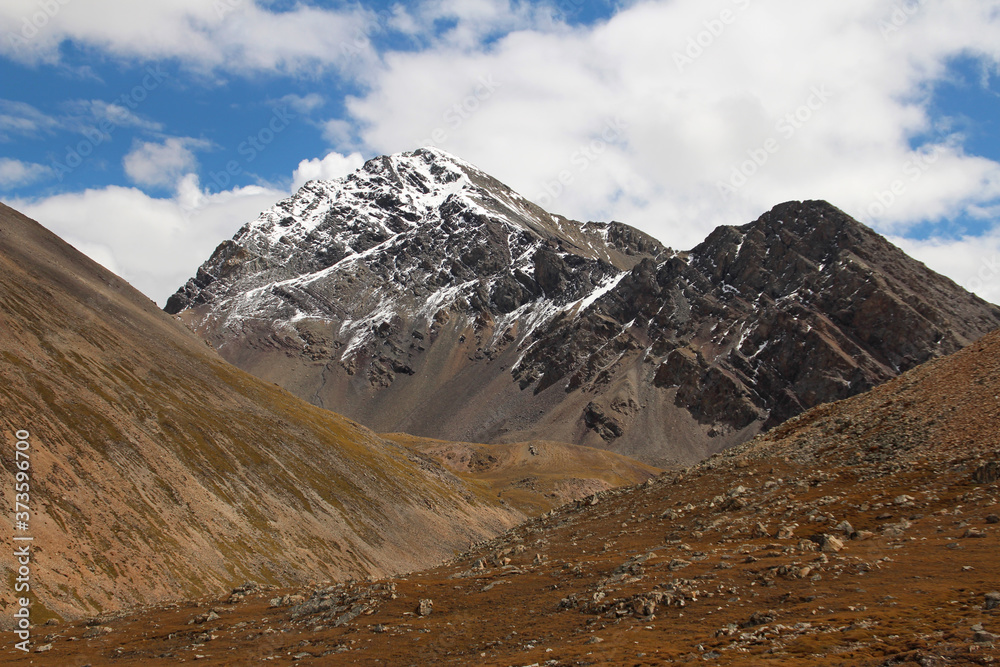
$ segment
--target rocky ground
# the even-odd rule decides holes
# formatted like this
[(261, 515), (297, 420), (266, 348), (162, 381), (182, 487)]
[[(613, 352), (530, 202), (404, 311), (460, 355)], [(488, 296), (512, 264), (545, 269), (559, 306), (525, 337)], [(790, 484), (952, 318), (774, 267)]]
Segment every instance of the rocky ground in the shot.
[(13, 658), (9, 664), (95, 665), (195, 661), (208, 665), (258, 664), (467, 665), (656, 665), (680, 663), (727, 665), (986, 665), (1000, 662), (1000, 358), (999, 331), (955, 355), (926, 364), (862, 396), (818, 408), (757, 439), (686, 470), (666, 474), (635, 487), (607, 491), (551, 511), (436, 568), (396, 579), (327, 583), (294, 590), (263, 590), (251, 584), (221, 599), (204, 599), (129, 615), (41, 628), (35, 654)]

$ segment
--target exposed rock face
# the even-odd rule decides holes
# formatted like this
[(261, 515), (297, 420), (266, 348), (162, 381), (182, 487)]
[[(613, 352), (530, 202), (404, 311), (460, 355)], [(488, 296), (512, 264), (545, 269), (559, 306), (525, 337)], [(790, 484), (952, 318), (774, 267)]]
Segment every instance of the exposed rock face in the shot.
[(860, 393), (930, 358), (956, 351), (1000, 324), (1000, 309), (981, 300), (912, 259), (878, 235), (825, 202), (792, 202), (779, 206), (745, 227), (720, 227), (690, 253), (675, 255), (659, 265), (644, 260), (593, 307), (571, 321), (559, 321), (543, 331), (513, 373), (526, 385), (542, 388), (559, 382), (595, 391), (632, 357), (654, 368), (644, 371), (654, 387), (674, 390), (674, 403), (717, 432), (739, 431), (758, 423), (771, 427), (810, 407)]
[(435, 149), (375, 159), (343, 180), (310, 183), (226, 241), (167, 305), (168, 312), (180, 313), (230, 361), (317, 404), (340, 411), (379, 430), (467, 441), (557, 440), (604, 447), (661, 465), (695, 460), (741, 441), (812, 406), (857, 394), (935, 356), (951, 353), (1000, 325), (1000, 311), (911, 259), (880, 236), (825, 202), (788, 202), (743, 227), (720, 227), (691, 252), (677, 253), (624, 224), (576, 223), (547, 213), (472, 166)]

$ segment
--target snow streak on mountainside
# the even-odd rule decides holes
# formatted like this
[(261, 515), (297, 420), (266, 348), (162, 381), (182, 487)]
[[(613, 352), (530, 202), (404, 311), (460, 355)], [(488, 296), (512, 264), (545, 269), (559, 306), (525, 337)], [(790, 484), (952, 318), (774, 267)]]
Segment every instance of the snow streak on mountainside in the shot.
[[(242, 229), (233, 240), (222, 244), (199, 274), (167, 302), (168, 313), (211, 301), (224, 329), (236, 333), (247, 320), (296, 322), (311, 319), (336, 324), (343, 359), (369, 343), (400, 314), (414, 320), (428, 320), (456, 303), (470, 312), (494, 311), (507, 323), (527, 320), (536, 326), (608, 284), (636, 262), (627, 259), (644, 245), (660, 253), (659, 245), (634, 230), (605, 224), (577, 225), (542, 210), (472, 166), (437, 150), (425, 149), (414, 153), (374, 159), (353, 175), (330, 182), (313, 181)], [(571, 273), (575, 279), (567, 281), (561, 273)], [(563, 264), (571, 256), (573, 266)]]
[(231, 361), (319, 405), (340, 411), (378, 430), (470, 441), (508, 441), (542, 438), (606, 447), (661, 465), (696, 460), (815, 405), (859, 393), (930, 358), (955, 351), (1000, 325), (1000, 311), (910, 258), (876, 234), (826, 202), (790, 202), (741, 227), (721, 227), (690, 253), (677, 253), (626, 224), (578, 223), (547, 213), (475, 167), (434, 148), (370, 160), (360, 171), (336, 181), (309, 183), (225, 242), (166, 306), (169, 313), (179, 313)]

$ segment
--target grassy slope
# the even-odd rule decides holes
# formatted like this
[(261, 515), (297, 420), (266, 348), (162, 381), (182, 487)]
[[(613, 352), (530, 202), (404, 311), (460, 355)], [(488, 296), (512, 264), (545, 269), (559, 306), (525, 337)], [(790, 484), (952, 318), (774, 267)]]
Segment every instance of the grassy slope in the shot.
[[(293, 618), (288, 608), (267, 608), (271, 592), (222, 609), (210, 650), (198, 648), (186, 621), (202, 610), (191, 605), (113, 622), (108, 637), (88, 643), (71, 640), (87, 630), (82, 625), (62, 628), (52, 650), (33, 664), (64, 664), (68, 656), (107, 665), (120, 645), (152, 667), (165, 651), (183, 657), (204, 651), (206, 666), (283, 657), (301, 652), (329, 664), (458, 665), (661, 665), (666, 664), (855, 666), (996, 664), (1000, 659), (1000, 608), (987, 609), (987, 594), (1000, 588), (1000, 479), (1000, 331), (954, 355), (930, 362), (862, 396), (814, 409), (764, 436), (675, 475), (601, 494), (596, 504), (569, 505), (524, 524), (442, 566), (396, 580), (392, 598), (357, 587), (329, 592), (336, 600), (365, 599), (373, 611), (341, 627), (327, 626), (317, 614)], [(433, 599), (433, 614), (421, 618), (414, 614), (419, 599)], [(835, 536), (842, 542), (820, 552), (821, 535)], [(161, 626), (157, 638), (142, 635), (151, 619)], [(851, 538), (840, 523), (846, 520), (857, 533)], [(975, 633), (980, 626), (998, 639)]]
[(382, 436), (433, 458), (478, 491), (483, 498), (501, 498), (512, 507), (528, 515), (537, 515), (574, 500), (613, 488), (643, 482), (660, 474), (661, 470), (608, 451), (549, 441), (536, 441), (513, 444), (488, 444), (458, 443), (418, 437), (396, 433)]
[[(8, 459), (18, 428), (32, 433), (33, 590), (37, 596), (36, 623), (50, 614), (69, 616), (169, 598), (190, 597), (247, 580), (293, 583), (316, 578), (381, 575), (429, 565), (521, 519), (519, 514), (473, 496), (459, 478), (348, 420), (312, 406), (225, 363), (204, 343), (117, 277), (73, 250), (34, 222), (0, 204), (0, 439)], [(7, 465), (0, 476), (4, 516), (12, 517), (13, 470)], [(10, 550), (5, 550), (1, 562), (11, 565)]]

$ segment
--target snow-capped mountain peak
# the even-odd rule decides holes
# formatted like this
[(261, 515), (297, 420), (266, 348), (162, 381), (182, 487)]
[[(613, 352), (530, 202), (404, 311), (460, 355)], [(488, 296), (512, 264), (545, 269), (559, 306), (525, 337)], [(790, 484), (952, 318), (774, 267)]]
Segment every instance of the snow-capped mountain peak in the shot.
[(691, 252), (675, 253), (647, 235), (620, 223), (578, 223), (550, 214), (474, 166), (435, 148), (372, 159), (353, 174), (332, 181), (311, 181), (224, 242), (167, 305), (168, 312), (180, 313), (230, 360), (324, 407), (333, 408), (380, 430), (468, 441), (542, 438), (605, 446), (659, 464), (697, 460), (822, 402), (847, 398), (934, 356), (949, 353), (1000, 324), (1000, 312), (929, 270), (827, 202), (787, 202), (742, 227), (720, 227)]

